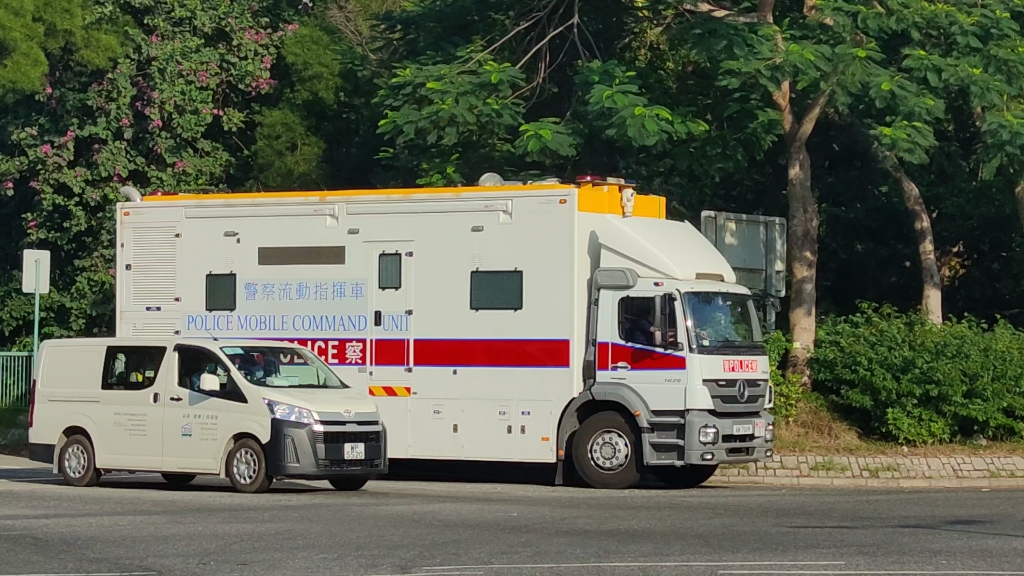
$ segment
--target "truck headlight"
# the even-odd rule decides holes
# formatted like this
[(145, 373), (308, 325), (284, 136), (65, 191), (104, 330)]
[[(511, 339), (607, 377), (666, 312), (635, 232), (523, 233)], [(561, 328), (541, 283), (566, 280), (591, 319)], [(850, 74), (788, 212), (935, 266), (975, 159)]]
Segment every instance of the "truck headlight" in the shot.
[(264, 401), (273, 419), (277, 419), (298, 422), (309, 424), (315, 424), (316, 421), (312, 411), (308, 409), (264, 398)]
[(710, 444), (717, 444), (719, 436), (719, 431), (717, 427), (713, 425), (704, 425), (699, 429), (698, 440), (701, 444), (709, 445)]
[(770, 423), (766, 425), (765, 434), (764, 438), (766, 442), (773, 442), (774, 438), (774, 424)]

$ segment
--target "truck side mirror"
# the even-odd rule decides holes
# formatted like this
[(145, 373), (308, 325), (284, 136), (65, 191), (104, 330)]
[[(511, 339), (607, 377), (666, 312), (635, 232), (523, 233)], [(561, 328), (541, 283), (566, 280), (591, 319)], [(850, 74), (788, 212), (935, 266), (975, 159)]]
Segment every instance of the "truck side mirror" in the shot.
[(220, 380), (217, 375), (205, 373), (200, 376), (199, 385), (200, 391), (207, 392), (219, 392), (221, 388), (220, 384)]

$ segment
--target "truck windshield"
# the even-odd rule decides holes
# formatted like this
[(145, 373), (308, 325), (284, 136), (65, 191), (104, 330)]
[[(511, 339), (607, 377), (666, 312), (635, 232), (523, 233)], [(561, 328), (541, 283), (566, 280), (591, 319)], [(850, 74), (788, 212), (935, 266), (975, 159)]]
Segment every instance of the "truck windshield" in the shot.
[(347, 387), (320, 358), (307, 349), (284, 347), (247, 347), (221, 347), (223, 353), (249, 382), (257, 386), (276, 388), (328, 388), (335, 389)]
[(742, 353), (746, 351), (754, 353), (763, 350), (762, 335), (751, 296), (742, 294), (710, 292), (690, 292), (684, 294), (684, 303), (687, 311), (689, 328), (695, 345), (695, 350), (707, 353)]

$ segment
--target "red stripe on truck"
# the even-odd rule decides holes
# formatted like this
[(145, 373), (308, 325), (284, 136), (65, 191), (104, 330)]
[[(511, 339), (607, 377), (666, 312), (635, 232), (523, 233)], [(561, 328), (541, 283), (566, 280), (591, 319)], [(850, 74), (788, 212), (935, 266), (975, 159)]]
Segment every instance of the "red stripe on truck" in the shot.
[(631, 370), (686, 370), (686, 356), (679, 354), (672, 354), (653, 349), (616, 343), (600, 342), (597, 349), (597, 369), (603, 371), (609, 371), (612, 365), (623, 363), (628, 364)]
[(567, 368), (570, 364), (570, 342), (566, 340), (476, 340), (446, 339), (414, 339), (414, 364), (418, 367), (464, 367), (487, 368)]

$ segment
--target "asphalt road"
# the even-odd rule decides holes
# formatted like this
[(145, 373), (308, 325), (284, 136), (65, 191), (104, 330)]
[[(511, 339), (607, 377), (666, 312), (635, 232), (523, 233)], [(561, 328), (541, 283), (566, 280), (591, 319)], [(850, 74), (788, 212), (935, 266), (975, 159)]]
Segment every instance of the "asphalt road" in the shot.
[(108, 477), (98, 488), (78, 489), (64, 486), (41, 470), (0, 469), (0, 576), (20, 574), (299, 575), (354, 576), (414, 574), (432, 576), (620, 576), (653, 575), (709, 576), (916, 573), (1024, 574), (1024, 492), (963, 490), (802, 489), (713, 487), (684, 491), (650, 489), (613, 492), (531, 485), (406, 482), (373, 482), (358, 493), (336, 493), (323, 483), (277, 483), (270, 494), (251, 496), (232, 493), (224, 481), (204, 480), (184, 489), (171, 489), (155, 477)]

